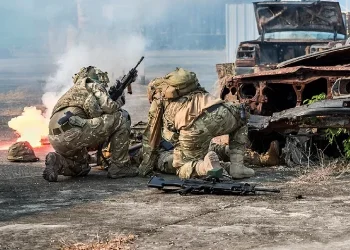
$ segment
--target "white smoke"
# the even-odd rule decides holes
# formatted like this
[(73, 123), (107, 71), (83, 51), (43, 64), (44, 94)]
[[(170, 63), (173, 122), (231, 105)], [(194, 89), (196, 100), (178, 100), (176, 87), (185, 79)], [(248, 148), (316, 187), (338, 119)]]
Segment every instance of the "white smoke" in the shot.
[(108, 42), (104, 41), (91, 44), (83, 42), (79, 45), (72, 47), (58, 60), (56, 73), (52, 76), (50, 76), (44, 89), (44, 94), (41, 100), (47, 109), (46, 116), (50, 116), (53, 108), (59, 98), (73, 85), (72, 76), (80, 70), (80, 68), (92, 65), (98, 67), (103, 71), (107, 71), (111, 82), (135, 65), (141, 56), (144, 55), (145, 47), (145, 39), (139, 35), (130, 35), (132, 34), (123, 36), (123, 39), (113, 42)]
[[(82, 67), (95, 66), (103, 71), (107, 71), (112, 84), (117, 78), (128, 72), (145, 53), (146, 45), (148, 43), (142, 33), (144, 25), (148, 25), (158, 20), (164, 13), (166, 6), (162, 0), (105, 0), (97, 1), (83, 0), (69, 1), (70, 10), (74, 5), (76, 9), (75, 17), (58, 18), (66, 8), (57, 8), (48, 3), (46, 16), (50, 25), (48, 44), (51, 52), (55, 55), (65, 51), (57, 60), (57, 69), (54, 74), (49, 77), (45, 86), (42, 101), (46, 108), (46, 112), (42, 115), (40, 110), (26, 107), (22, 115), (11, 120), (8, 125), (19, 133), (22, 139), (27, 139), (26, 135), (31, 135), (30, 139), (37, 145), (39, 140), (48, 133), (48, 123), (54, 106), (58, 100), (73, 84), (72, 76), (79, 71)], [(31, 130), (24, 130), (23, 127), (27, 127), (27, 121), (32, 121), (36, 124), (41, 123), (39, 127), (31, 126)], [(61, 2), (63, 7), (68, 2)], [(54, 9), (55, 17), (51, 16)]]
[[(92, 1), (88, 1), (84, 6), (84, 1), (79, 1), (83, 11), (78, 11), (81, 19), (85, 24), (82, 30), (77, 30), (75, 35), (71, 35), (71, 39), (76, 41), (67, 41), (72, 44), (63, 55), (57, 60), (57, 70), (54, 75), (50, 76), (44, 89), (44, 94), (41, 100), (47, 109), (45, 116), (49, 117), (56, 102), (73, 84), (72, 80), (72, 76), (80, 70), (80, 68), (88, 66), (95, 66), (103, 71), (107, 71), (111, 82), (131, 69), (145, 52), (147, 41), (141, 33), (143, 25), (148, 25), (157, 20), (163, 15), (167, 8), (167, 4), (163, 1), (159, 0), (132, 0), (128, 1), (124, 0), (114, 1), (102, 0), (102, 5), (94, 6)], [(93, 20), (89, 19), (89, 13), (94, 12)]]

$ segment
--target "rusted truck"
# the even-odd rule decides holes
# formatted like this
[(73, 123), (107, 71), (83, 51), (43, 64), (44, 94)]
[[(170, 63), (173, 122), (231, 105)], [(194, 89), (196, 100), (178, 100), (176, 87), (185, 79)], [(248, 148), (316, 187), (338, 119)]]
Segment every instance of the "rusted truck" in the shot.
[[(350, 122), (350, 83), (348, 87), (350, 72), (350, 47), (346, 38), (346, 30), (339, 4), (335, 2), (317, 1), (269, 1), (254, 3), (257, 25), (260, 36), (257, 40), (241, 42), (237, 50), (236, 61), (232, 63), (216, 65), (219, 80), (220, 94), (221, 98), (229, 101), (246, 104), (251, 114), (249, 125), (249, 136), (252, 149), (261, 153), (266, 152), (271, 142), (277, 140), (288, 156), (288, 149), (286, 145), (290, 143), (292, 137), (304, 138), (304, 142), (308, 145), (316, 143), (316, 147), (322, 148), (326, 145), (324, 133), (325, 128), (350, 128)], [(304, 106), (305, 101), (324, 92), (326, 100)], [(342, 92), (335, 99), (334, 90), (337, 83), (341, 88)], [(294, 145), (293, 149), (302, 147)], [(289, 157), (284, 155), (285, 161)]]

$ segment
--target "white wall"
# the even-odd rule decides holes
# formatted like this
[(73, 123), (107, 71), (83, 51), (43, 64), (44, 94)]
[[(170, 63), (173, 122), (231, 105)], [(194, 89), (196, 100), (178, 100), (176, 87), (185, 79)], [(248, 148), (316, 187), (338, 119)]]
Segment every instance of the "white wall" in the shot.
[(237, 48), (240, 42), (248, 40), (253, 40), (259, 37), (256, 22), (253, 5), (252, 3), (238, 3), (236, 4), (226, 4), (226, 62), (234, 62), (235, 60)]

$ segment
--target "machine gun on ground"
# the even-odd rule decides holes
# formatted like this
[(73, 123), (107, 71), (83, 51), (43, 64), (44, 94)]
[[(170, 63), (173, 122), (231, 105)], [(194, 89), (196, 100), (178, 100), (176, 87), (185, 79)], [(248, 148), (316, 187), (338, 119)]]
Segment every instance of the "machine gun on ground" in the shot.
[(239, 195), (256, 194), (256, 192), (271, 192), (278, 193), (281, 191), (277, 189), (272, 189), (260, 187), (257, 187), (253, 184), (236, 182), (231, 179), (227, 180), (222, 179), (220, 176), (223, 176), (223, 169), (221, 168), (219, 169), (214, 169), (208, 172), (208, 176), (204, 179), (198, 179), (176, 180), (165, 180), (162, 178), (155, 176), (153, 176), (147, 185), (152, 188), (157, 188), (165, 192), (177, 192), (181, 195), (192, 194), (216, 194)]
[(128, 88), (128, 93), (132, 95), (132, 91), (131, 84), (132, 83), (136, 80), (137, 74), (137, 68), (144, 58), (144, 56), (142, 56), (140, 60), (138, 62), (135, 67), (130, 70), (127, 75), (124, 75), (121, 80), (116, 80), (116, 83), (112, 86), (110, 88), (108, 92), (112, 100), (115, 101), (120, 97), (125, 89)]

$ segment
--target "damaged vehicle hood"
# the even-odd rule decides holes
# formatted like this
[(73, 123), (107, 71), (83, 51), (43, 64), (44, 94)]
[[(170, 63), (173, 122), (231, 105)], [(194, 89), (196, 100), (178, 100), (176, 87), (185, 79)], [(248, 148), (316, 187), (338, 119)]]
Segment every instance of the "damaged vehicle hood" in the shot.
[(333, 33), (346, 35), (346, 30), (343, 22), (341, 10), (338, 2), (322, 1), (297, 1), (268, 1), (264, 2), (254, 2), (254, 6), (259, 34), (286, 31), (313, 31)]
[[(274, 113), (272, 116), (251, 115), (248, 124), (249, 128), (253, 130), (276, 129), (281, 128), (286, 129), (296, 127), (318, 127), (322, 128), (333, 127), (350, 127), (350, 98), (342, 98), (338, 99), (331, 99), (319, 101), (308, 105), (304, 105)], [(306, 118), (313, 118), (311, 119), (304, 119)]]
[(283, 62), (277, 65), (277, 68), (281, 68), (297, 66), (325, 66), (323, 65), (332, 66), (340, 65), (347, 66), (350, 62), (350, 45), (346, 45), (344, 46), (332, 48), (324, 51), (317, 52), (303, 56), (291, 59)]

